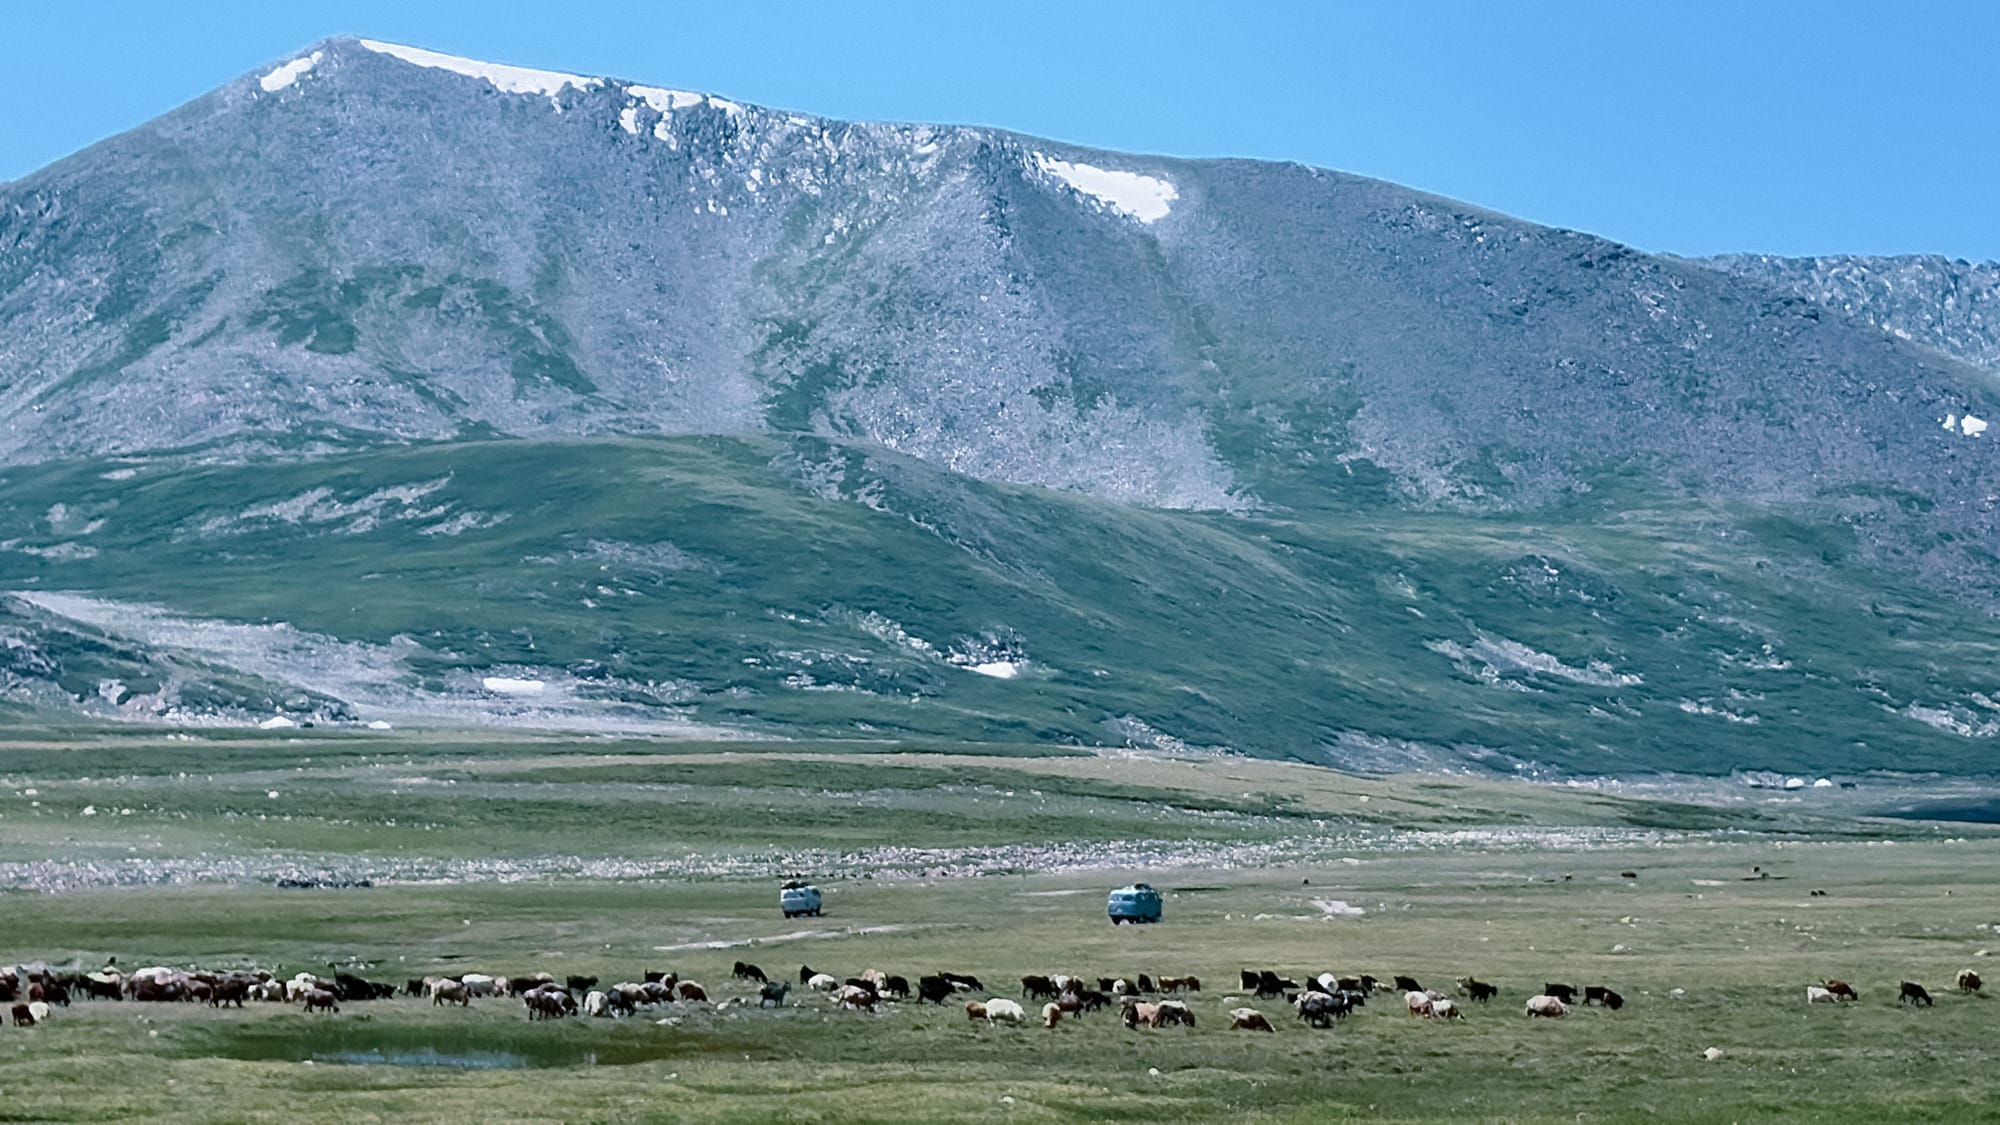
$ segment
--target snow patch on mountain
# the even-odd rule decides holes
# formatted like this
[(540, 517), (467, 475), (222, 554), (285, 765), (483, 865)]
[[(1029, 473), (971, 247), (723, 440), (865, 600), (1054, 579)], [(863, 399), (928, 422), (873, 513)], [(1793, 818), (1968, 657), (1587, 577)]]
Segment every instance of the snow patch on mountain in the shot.
[(293, 60), (274, 69), (260, 78), (260, 85), (265, 92), (276, 92), (290, 86), (322, 60), (324, 51), (314, 51), (309, 55)]
[(540, 94), (554, 101), (563, 89), (573, 86), (581, 91), (602, 85), (601, 79), (485, 62), (376, 40), (362, 39), (359, 43), (367, 49), (417, 66), (448, 71), (484, 80), (503, 92)]
[(1177, 188), (1169, 181), (1132, 172), (1104, 169), (1085, 164), (1064, 161), (1036, 152), (1032, 158), (1037, 169), (1062, 181), (1075, 190), (1094, 199), (1127, 216), (1149, 224), (1166, 216), (1179, 195)]

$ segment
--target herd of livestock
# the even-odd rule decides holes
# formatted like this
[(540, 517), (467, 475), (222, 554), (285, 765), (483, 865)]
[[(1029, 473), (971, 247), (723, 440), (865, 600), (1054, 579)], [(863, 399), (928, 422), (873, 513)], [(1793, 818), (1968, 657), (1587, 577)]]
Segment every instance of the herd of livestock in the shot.
[[(94, 972), (60, 971), (41, 964), (0, 969), (0, 1001), (16, 1027), (34, 1026), (77, 999), (204, 1003), (217, 1007), (263, 1002), (301, 1005), (305, 1012), (338, 1013), (342, 1003), (388, 999), (401, 993), (442, 1006), (469, 1006), (475, 999), (518, 998), (530, 1020), (631, 1016), (673, 1005), (785, 1007), (794, 986), (788, 979), (772, 980), (759, 966), (737, 961), (731, 978), (758, 991), (712, 1002), (705, 986), (671, 972), (645, 972), (639, 980), (604, 984), (595, 976), (569, 976), (560, 981), (547, 973), (510, 977), (471, 973), (410, 979), (400, 988), (343, 971), (282, 976), (268, 972), (186, 970), (157, 966), (126, 973), (112, 966)], [(1465, 1018), (1461, 1000), (1486, 1005), (1500, 993), (1497, 986), (1465, 975), (1456, 979), (1452, 993), (1425, 988), (1412, 976), (1341, 975), (1331, 972), (1292, 978), (1268, 969), (1243, 969), (1235, 990), (1257, 1000), (1284, 1000), (1309, 1027), (1327, 1028), (1379, 996), (1399, 996), (1409, 1016), (1442, 1020)], [(1062, 973), (1020, 977), (1020, 1000), (1040, 1004), (1039, 1022), (1049, 1028), (1087, 1013), (1113, 1009), (1126, 1028), (1196, 1026), (1196, 1013), (1184, 997), (1204, 990), (1197, 976), (1084, 977)], [(961, 1004), (970, 1020), (1023, 1024), (1031, 1019), (1021, 1001), (992, 993), (976, 976), (943, 971), (919, 976), (914, 986), (906, 977), (870, 969), (846, 979), (801, 965), (797, 986), (840, 1009), (872, 1012), (891, 1002)], [(1577, 1007), (1623, 1008), (1626, 999), (1608, 986), (1547, 983), (1522, 1008), (1529, 1017), (1561, 1018)], [(1859, 994), (1848, 982), (1829, 979), (1806, 988), (1807, 1004), (1858, 1002)], [(1252, 1006), (1229, 1009), (1231, 1029), (1274, 1032), (1268, 1017)], [(1900, 982), (1899, 1004), (1928, 1007), (1934, 1000), (1921, 984)], [(1980, 975), (1969, 969), (1958, 972), (1954, 984), (1961, 993), (1982, 991)]]

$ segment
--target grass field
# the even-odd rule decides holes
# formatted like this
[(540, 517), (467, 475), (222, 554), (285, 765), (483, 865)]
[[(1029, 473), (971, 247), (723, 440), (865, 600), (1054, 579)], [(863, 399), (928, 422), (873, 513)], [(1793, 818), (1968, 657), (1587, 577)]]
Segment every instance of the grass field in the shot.
[[(0, 961), (248, 966), (291, 972), (339, 963), (386, 981), (442, 972), (593, 974), (612, 981), (672, 968), (721, 997), (746, 994), (727, 975), (737, 958), (779, 973), (968, 970), (1006, 996), (1025, 972), (1198, 974), (1195, 1030), (1129, 1031), (1101, 1012), (1050, 1030), (970, 1025), (959, 1011), (902, 1004), (878, 1015), (835, 1011), (811, 993), (776, 1012), (681, 1005), (632, 1020), (529, 1023), (517, 1001), (486, 1000), (463, 1012), (400, 997), (310, 1018), (281, 1004), (213, 1012), (204, 1006), (81, 1002), (36, 1029), (0, 1028), (0, 1121), (761, 1120), (1968, 1120), (2000, 1116), (2000, 1078), (1990, 1066), (2000, 1004), (1950, 990), (1952, 975), (2000, 944), (2000, 838), (1987, 828), (1866, 820), (1805, 804), (1669, 805), (1587, 790), (1444, 777), (1356, 778), (1270, 761), (982, 755), (980, 747), (789, 745), (764, 752), (704, 744), (438, 737), (385, 744), (328, 737), (136, 745), (20, 744), (0, 754), (0, 871), (8, 885), (62, 888), (0, 892)], [(1389, 996), (1329, 1032), (1305, 1029), (1277, 1002), (1228, 999), (1242, 968), (1413, 974), (1436, 988), (1471, 972), (1505, 990), (1460, 1025), (1411, 1020)], [(1616, 987), (1627, 1007), (1531, 1022), (1519, 1006), (1544, 980)], [(1167, 891), (1167, 921), (1151, 928), (1107, 925), (1102, 891), (1137, 876)], [(287, 861), (386, 880), (370, 889), (280, 890), (271, 880)], [(811, 874), (828, 893), (825, 918), (780, 918), (774, 874)], [(1832, 975), (1856, 982), (1860, 1004), (1806, 1008), (1803, 986)], [(1273, 1015), (1275, 1036), (1228, 1032), (1225, 1012), (1243, 1002)], [(1929, 985), (1937, 1007), (1905, 1011), (1894, 1002), (1902, 978)]]

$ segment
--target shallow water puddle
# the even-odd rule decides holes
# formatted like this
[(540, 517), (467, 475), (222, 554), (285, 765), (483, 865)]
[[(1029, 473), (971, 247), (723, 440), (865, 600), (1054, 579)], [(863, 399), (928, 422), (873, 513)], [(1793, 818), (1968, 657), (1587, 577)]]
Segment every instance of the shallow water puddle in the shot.
[(356, 1050), (314, 1054), (309, 1061), (338, 1065), (383, 1065), (403, 1067), (426, 1067), (477, 1070), (525, 1069), (565, 1065), (596, 1065), (596, 1056), (592, 1054), (564, 1063), (533, 1060), (523, 1055), (506, 1051), (474, 1050), (448, 1052), (427, 1047), (401, 1050)]

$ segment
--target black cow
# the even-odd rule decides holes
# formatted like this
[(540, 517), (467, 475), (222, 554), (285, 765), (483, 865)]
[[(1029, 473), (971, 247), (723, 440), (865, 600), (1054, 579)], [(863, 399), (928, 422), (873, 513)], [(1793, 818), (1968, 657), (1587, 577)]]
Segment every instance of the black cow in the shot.
[(1137, 977), (1137, 988), (1140, 993), (1145, 994), (1150, 994), (1156, 992), (1157, 990), (1151, 977), (1144, 973), (1140, 973)]
[(1615, 1011), (1621, 1009), (1625, 1001), (1620, 994), (1606, 987), (1600, 986), (1586, 986), (1584, 990), (1584, 1001), (1585, 1005), (1596, 1003)]
[(1032, 1000), (1055, 999), (1059, 991), (1055, 983), (1050, 977), (1043, 975), (1027, 975), (1020, 978), (1023, 998)]
[(1902, 981), (1900, 987), (1899, 1004), (1921, 1005), (1928, 1007), (1933, 1006), (1933, 1000), (1929, 993), (1920, 985), (1914, 982)]
[(879, 991), (881, 995), (902, 999), (908, 999), (911, 993), (909, 981), (905, 977), (898, 975), (888, 975)]
[(1577, 988), (1572, 985), (1552, 983), (1545, 983), (1543, 987), (1543, 994), (1553, 997), (1567, 1005), (1572, 1005), (1576, 1003)]
[(1425, 991), (1415, 978), (1404, 975), (1395, 975), (1392, 980), (1397, 991), (1408, 992), (1414, 991), (1419, 992)]
[(1477, 980), (1469, 976), (1461, 980), (1461, 986), (1472, 1001), (1484, 1004), (1490, 1001), (1498, 992), (1497, 986)]
[(566, 987), (573, 992), (586, 993), (596, 988), (601, 978), (595, 976), (567, 975), (565, 982)]

